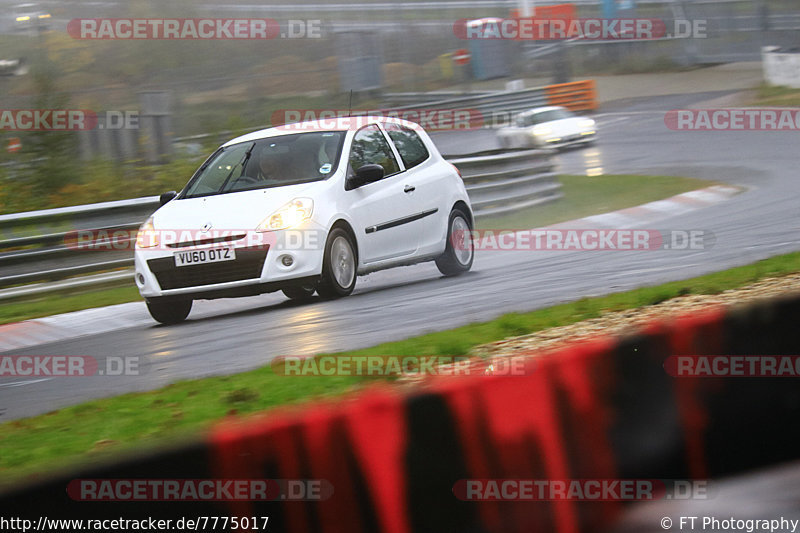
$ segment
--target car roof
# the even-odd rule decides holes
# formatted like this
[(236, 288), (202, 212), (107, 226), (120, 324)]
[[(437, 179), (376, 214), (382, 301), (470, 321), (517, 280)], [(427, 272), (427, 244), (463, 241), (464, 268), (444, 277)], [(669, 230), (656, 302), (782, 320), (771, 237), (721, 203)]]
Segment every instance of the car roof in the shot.
[(545, 106), (536, 108), (520, 113), (521, 116), (526, 116), (540, 113), (549, 111), (560, 110), (568, 110), (561, 106)]
[(307, 121), (277, 126), (256, 131), (237, 137), (223, 144), (223, 147), (236, 144), (284, 135), (299, 133), (326, 132), (340, 132), (360, 129), (365, 126), (376, 123), (395, 123), (413, 129), (422, 129), (418, 124), (405, 120), (393, 117), (381, 116), (363, 116), (339, 117)]

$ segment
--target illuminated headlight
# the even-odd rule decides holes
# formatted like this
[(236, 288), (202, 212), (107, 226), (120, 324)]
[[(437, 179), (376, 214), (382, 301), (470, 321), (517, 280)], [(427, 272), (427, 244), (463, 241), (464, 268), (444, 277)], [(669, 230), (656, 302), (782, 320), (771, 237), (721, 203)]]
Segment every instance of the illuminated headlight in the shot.
[(155, 229), (152, 216), (138, 229), (136, 244), (138, 248), (151, 248), (159, 245), (159, 241), (158, 234)]
[(546, 136), (551, 134), (552, 133), (552, 129), (546, 126), (535, 126), (533, 129), (533, 134), (536, 136)]
[(311, 218), (313, 210), (313, 201), (309, 198), (296, 198), (283, 206), (268, 217), (256, 228), (257, 232), (275, 231), (285, 229), (296, 226), (305, 220)]
[(39, 19), (47, 19), (51, 18), (51, 15), (49, 14), (43, 14), (38, 16)]
[(592, 119), (582, 119), (580, 123), (580, 127), (586, 129), (594, 129), (596, 124), (594, 120)]
[(30, 20), (30, 16), (20, 16), (16, 18), (17, 23), (18, 22), (25, 22)]

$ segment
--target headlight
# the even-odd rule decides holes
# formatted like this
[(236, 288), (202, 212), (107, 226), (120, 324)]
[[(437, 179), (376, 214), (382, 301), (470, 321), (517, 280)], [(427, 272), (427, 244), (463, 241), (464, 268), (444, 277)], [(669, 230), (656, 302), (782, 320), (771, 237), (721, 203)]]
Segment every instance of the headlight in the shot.
[(30, 20), (30, 16), (20, 16), (16, 18), (17, 23), (18, 22), (23, 22), (28, 21)]
[(268, 217), (256, 228), (257, 232), (275, 231), (289, 228), (298, 225), (303, 221), (311, 218), (313, 210), (313, 200), (309, 198), (296, 198), (283, 206)]
[(539, 125), (541, 126), (535, 126), (533, 129), (533, 134), (536, 136), (544, 136), (549, 135), (552, 133), (552, 129), (549, 127)]
[(590, 129), (594, 129), (596, 124), (594, 120), (592, 119), (583, 119), (585, 120), (581, 120), (580, 125), (583, 128)]
[(152, 216), (138, 229), (136, 244), (138, 248), (151, 248), (159, 245), (159, 241), (158, 234), (155, 229)]

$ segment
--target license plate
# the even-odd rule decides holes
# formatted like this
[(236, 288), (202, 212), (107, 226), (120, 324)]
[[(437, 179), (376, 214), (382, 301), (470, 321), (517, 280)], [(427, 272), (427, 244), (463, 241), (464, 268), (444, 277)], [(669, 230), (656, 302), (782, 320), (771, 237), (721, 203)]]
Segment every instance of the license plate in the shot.
[(175, 263), (176, 267), (230, 261), (235, 260), (235, 252), (233, 248), (216, 248), (212, 249), (197, 250), (178, 252), (174, 254)]

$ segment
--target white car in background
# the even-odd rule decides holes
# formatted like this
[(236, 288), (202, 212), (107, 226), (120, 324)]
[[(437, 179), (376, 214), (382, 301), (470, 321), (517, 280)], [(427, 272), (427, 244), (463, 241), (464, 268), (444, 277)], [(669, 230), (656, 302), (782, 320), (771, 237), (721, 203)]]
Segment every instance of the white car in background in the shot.
[(558, 148), (578, 144), (589, 144), (595, 140), (597, 134), (595, 121), (591, 118), (578, 116), (565, 108), (554, 106), (537, 108), (521, 113), (514, 118), (512, 124), (497, 131), (498, 141), (503, 148), (538, 148), (549, 147)]
[(353, 292), (357, 275), (392, 267), (433, 260), (444, 275), (453, 276), (470, 270), (473, 259), (472, 239), (473, 214), (463, 181), (455, 167), (444, 160), (425, 131), (415, 123), (390, 118), (356, 117), (280, 126), (248, 134), (229, 141), (208, 158), (180, 193), (162, 194), (162, 205), (139, 230), (135, 254), (135, 281), (155, 321), (175, 324), (187, 318), (194, 300), (253, 295), (281, 290), (291, 299), (307, 299), (316, 292), (323, 297), (343, 297)]
[(27, 30), (31, 29), (38, 30), (44, 30), (48, 28), (51, 17), (50, 13), (40, 8), (37, 4), (31, 3), (26, 3), (13, 6), (12, 11), (16, 29), (21, 30)]

